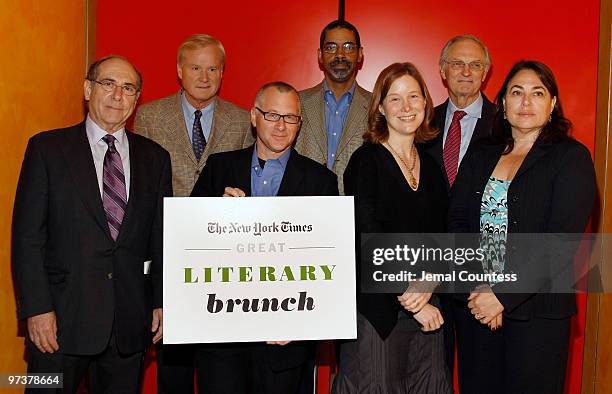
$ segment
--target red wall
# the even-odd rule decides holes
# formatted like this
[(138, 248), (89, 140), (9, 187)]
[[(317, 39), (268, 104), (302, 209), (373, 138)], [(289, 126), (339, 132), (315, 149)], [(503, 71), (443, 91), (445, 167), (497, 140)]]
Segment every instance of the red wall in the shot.
[[(489, 48), (494, 63), (485, 92), (489, 98), (493, 98), (506, 73), (515, 61), (526, 57), (544, 61), (554, 70), (560, 86), (561, 98), (568, 116), (575, 124), (574, 136), (593, 150), (594, 143), (599, 7), (599, 0), (568, 1), (550, 0), (522, 2), (495, 2), (472, 0), (457, 1), (445, 0), (415, 2), (391, 0), (348, 0), (346, 4), (346, 18), (360, 29), (365, 56), (364, 65), (357, 80), (370, 91), (380, 70), (394, 61), (412, 61), (421, 69), (437, 105), (447, 97), (438, 72), (437, 61), (440, 49), (450, 36), (469, 32), (481, 38)], [(175, 92), (178, 88), (176, 73), (176, 48), (184, 38), (193, 33), (210, 33), (224, 43), (227, 53), (227, 62), (221, 96), (249, 108), (258, 87), (264, 82), (279, 79), (292, 83), (299, 89), (311, 86), (323, 79), (316, 60), (319, 33), (323, 26), (337, 16), (337, 2), (320, 0), (286, 2), (266, 0), (241, 3), (237, 2), (181, 1), (175, 7), (165, 2), (105, 0), (98, 2), (97, 41), (97, 56), (113, 53), (125, 55), (141, 70), (145, 82), (141, 103)], [(568, 374), (567, 393), (580, 393), (585, 305), (585, 297), (579, 297), (579, 315), (575, 318)]]

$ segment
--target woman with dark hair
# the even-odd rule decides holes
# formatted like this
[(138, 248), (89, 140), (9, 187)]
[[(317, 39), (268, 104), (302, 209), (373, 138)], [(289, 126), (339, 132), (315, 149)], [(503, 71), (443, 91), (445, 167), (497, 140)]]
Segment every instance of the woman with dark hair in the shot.
[[(365, 144), (352, 155), (344, 175), (346, 194), (355, 196), (356, 239), (359, 246), (362, 233), (437, 233), (446, 231), (447, 194), (443, 175), (433, 158), (427, 155), (420, 144), (435, 137), (438, 133), (431, 125), (434, 109), (431, 98), (422, 76), (412, 63), (395, 63), (384, 69), (377, 79), (368, 113), (368, 131), (364, 134)], [(443, 320), (431, 288), (422, 289), (412, 281), (403, 294), (362, 294), (358, 280), (358, 305), (357, 340), (342, 343), (340, 347), (339, 372), (334, 382), (333, 393), (451, 393), (450, 375), (445, 367), (443, 337), (440, 329)], [(358, 257), (358, 278), (361, 271)]]
[[(564, 116), (556, 81), (552, 72), (545, 64), (535, 61), (520, 61), (512, 67), (496, 98), (497, 111), (493, 131), (493, 141), (476, 146), (462, 163), (462, 169), (452, 191), (449, 213), (449, 231), (456, 233), (480, 233), (480, 245), (487, 253), (480, 269), (493, 278), (501, 278), (503, 274), (516, 274), (516, 283), (490, 279), (473, 288), (462, 313), (455, 313), (458, 348), (459, 385), (461, 393), (563, 393), (570, 332), (570, 318), (576, 311), (574, 294), (548, 291), (559, 266), (571, 270), (575, 249), (559, 242), (557, 249), (564, 248), (565, 257), (553, 250), (555, 234), (569, 233), (583, 234), (594, 202), (595, 185), (594, 170), (587, 147), (568, 136), (571, 124)], [(538, 244), (537, 238), (548, 242)], [(520, 233), (530, 233), (521, 239)]]

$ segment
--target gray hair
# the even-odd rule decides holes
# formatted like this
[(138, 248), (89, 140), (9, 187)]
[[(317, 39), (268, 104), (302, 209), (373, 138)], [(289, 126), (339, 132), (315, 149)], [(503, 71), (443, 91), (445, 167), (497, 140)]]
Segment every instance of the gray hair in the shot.
[(441, 69), (445, 66), (444, 65), (448, 58), (448, 53), (451, 46), (460, 41), (469, 40), (473, 41), (480, 46), (483, 51), (484, 55), (484, 61), (486, 66), (491, 66), (491, 58), (488, 50), (486, 46), (482, 42), (482, 41), (475, 36), (471, 34), (462, 34), (464, 35), (459, 35), (452, 38), (446, 43), (441, 52), (439, 60), (439, 64)]
[(279, 92), (284, 93), (294, 92), (298, 98), (298, 104), (299, 102), (299, 95), (297, 90), (291, 85), (285, 82), (281, 81), (275, 81), (273, 82), (269, 82), (263, 85), (258, 91), (256, 95), (255, 102), (255, 106), (260, 106), (262, 98), (266, 90), (272, 88), (276, 88)]
[(141, 91), (143, 83), (142, 76), (138, 69), (124, 57), (120, 55), (111, 55), (104, 57), (97, 60), (89, 66), (86, 76), (87, 81), (96, 81), (98, 77), (99, 67), (105, 62), (109, 60), (116, 59), (121, 60), (129, 64), (133, 69), (137, 75), (136, 86), (138, 91)]
[(184, 41), (180, 46), (177, 53), (177, 62), (180, 66), (184, 59), (184, 52), (187, 50), (197, 49), (209, 46), (213, 46), (217, 47), (221, 54), (222, 67), (225, 63), (225, 56), (226, 56), (224, 47), (221, 42), (210, 35), (206, 34), (193, 34)]

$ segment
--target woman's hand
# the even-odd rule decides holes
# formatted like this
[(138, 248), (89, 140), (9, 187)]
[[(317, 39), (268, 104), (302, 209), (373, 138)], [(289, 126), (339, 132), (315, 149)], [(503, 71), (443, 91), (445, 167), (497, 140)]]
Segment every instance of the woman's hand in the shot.
[(488, 327), (492, 330), (490, 331), (495, 331), (502, 327), (502, 325), (503, 313), (499, 313), (492, 321), (488, 323)]
[(503, 312), (504, 308), (489, 286), (483, 286), (476, 291), (471, 293), (468, 299), (468, 307), (477, 320), (482, 324), (488, 324)]
[(416, 320), (423, 326), (421, 330), (425, 332), (432, 331), (439, 329), (444, 323), (441, 313), (438, 308), (430, 304), (426, 304), (419, 312), (413, 315)]
[(415, 290), (410, 287), (400, 296), (397, 296), (397, 298), (400, 303), (404, 308), (406, 310), (413, 313), (418, 313), (429, 301), (432, 295), (432, 292), (412, 292)]

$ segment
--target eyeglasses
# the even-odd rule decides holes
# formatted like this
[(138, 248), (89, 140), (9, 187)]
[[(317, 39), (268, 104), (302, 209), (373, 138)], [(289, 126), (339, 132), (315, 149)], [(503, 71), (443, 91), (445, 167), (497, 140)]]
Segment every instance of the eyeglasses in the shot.
[(468, 63), (458, 60), (453, 60), (451, 61), (445, 61), (445, 63), (450, 65), (451, 69), (456, 70), (464, 70), (466, 65), (469, 66), (470, 70), (473, 71), (481, 71), (483, 70), (485, 66), (482, 62), (478, 61), (475, 61)]
[(102, 88), (104, 90), (108, 92), (112, 92), (119, 86), (122, 90), (123, 94), (129, 96), (133, 96), (139, 91), (136, 86), (131, 84), (117, 85), (114, 81), (110, 80), (104, 80), (100, 81), (94, 80), (89, 81), (99, 84)]
[(272, 122), (278, 122), (282, 118), (285, 123), (292, 124), (298, 124), (301, 120), (301, 116), (297, 115), (290, 114), (282, 115), (272, 112), (266, 112), (257, 107), (255, 107), (263, 116), (265, 120)]
[[(337, 43), (333, 42), (328, 42), (323, 45), (322, 50), (322, 51), (326, 53), (333, 54), (337, 53), (338, 50), (340, 46)], [(344, 53), (347, 54), (352, 53), (356, 48), (357, 50), (357, 46), (355, 43), (351, 42), (346, 42), (341, 45)]]

